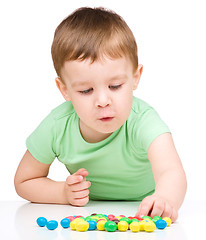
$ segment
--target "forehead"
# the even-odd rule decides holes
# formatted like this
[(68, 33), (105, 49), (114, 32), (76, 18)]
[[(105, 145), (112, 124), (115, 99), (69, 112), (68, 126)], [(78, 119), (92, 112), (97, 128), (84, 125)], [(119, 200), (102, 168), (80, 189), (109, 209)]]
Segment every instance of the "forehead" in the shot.
[(70, 84), (74, 87), (80, 80), (83, 84), (84, 81), (90, 81), (101, 78), (107, 79), (114, 80), (118, 78), (125, 78), (129, 77), (132, 73), (132, 64), (131, 62), (128, 58), (124, 57), (123, 58), (113, 59), (115, 60), (109, 59), (105, 59), (96, 61), (92, 63), (89, 59), (82, 61), (66, 61), (62, 69), (62, 75), (64, 79), (69, 80)]

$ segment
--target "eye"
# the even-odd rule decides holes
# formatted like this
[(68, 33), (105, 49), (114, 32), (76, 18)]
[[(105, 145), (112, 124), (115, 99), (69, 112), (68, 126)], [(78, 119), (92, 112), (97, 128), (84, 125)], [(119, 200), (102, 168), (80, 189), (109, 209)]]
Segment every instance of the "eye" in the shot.
[(109, 86), (109, 88), (115, 90), (119, 89), (122, 85), (121, 84), (119, 85)]
[(89, 89), (81, 91), (78, 91), (82, 94), (86, 94), (90, 93), (93, 89), (94, 88), (89, 88)]

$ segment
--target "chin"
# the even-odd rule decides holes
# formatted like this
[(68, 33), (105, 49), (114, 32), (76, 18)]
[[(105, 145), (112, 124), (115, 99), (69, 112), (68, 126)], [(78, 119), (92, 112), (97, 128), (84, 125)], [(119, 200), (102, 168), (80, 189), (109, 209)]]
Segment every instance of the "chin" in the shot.
[(111, 127), (107, 129), (105, 129), (101, 132), (107, 134), (111, 134), (120, 128), (121, 126), (117, 127), (112, 127), (111, 129)]

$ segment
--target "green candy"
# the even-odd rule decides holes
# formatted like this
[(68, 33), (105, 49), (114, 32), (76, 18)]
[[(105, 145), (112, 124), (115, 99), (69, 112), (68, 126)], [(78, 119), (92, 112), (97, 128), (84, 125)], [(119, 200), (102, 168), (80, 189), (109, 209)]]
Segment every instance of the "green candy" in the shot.
[(131, 222), (131, 220), (130, 219), (126, 217), (123, 217), (118, 220), (120, 221), (126, 221), (129, 225)]
[(131, 223), (134, 222), (139, 222), (139, 220), (137, 219), (131, 219)]
[(161, 220), (159, 219), (163, 219), (159, 216), (155, 216), (152, 220), (155, 224), (157, 222), (155, 221)]
[(107, 221), (106, 223), (105, 221), (104, 227), (107, 232), (113, 232), (117, 230), (117, 224), (115, 222), (111, 221)]
[(152, 220), (152, 218), (148, 216), (145, 216), (141, 217), (145, 220), (148, 219)]
[(87, 216), (85, 219), (85, 221), (88, 221), (93, 220), (92, 217), (93, 216)]
[(97, 214), (95, 216), (100, 218), (104, 217), (102, 218), (105, 218), (105, 215), (103, 214)]

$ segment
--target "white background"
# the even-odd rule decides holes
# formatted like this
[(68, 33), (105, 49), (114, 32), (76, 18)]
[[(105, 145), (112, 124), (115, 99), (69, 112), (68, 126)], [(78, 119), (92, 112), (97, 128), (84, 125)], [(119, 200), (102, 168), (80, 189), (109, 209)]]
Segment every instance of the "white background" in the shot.
[[(205, 33), (206, 15), (206, 10), (204, 1), (175, 0), (171, 1), (160, 0), (140, 1), (122, 1), (100, 0), (96, 1), (80, 0), (71, 1), (67, 0), (45, 1), (8, 0), (0, 2), (0, 112), (0, 142), (1, 156), (0, 179), (0, 200), (20, 200), (15, 191), (13, 184), (13, 180), (16, 169), (26, 149), (25, 144), (26, 138), (52, 109), (64, 101), (57, 88), (54, 80), (56, 76), (51, 58), (50, 50), (55, 29), (63, 19), (78, 7), (87, 6), (102, 6), (113, 10), (123, 17), (133, 31), (138, 45), (139, 61), (145, 67), (139, 87), (134, 94), (152, 105), (171, 129), (176, 146), (187, 175), (188, 183), (187, 199), (192, 199), (206, 200), (205, 179), (206, 164), (205, 147), (206, 129), (205, 125), (206, 121), (205, 107), (206, 99), (205, 93), (206, 87), (206, 37)], [(64, 180), (68, 174), (65, 167), (56, 160), (52, 165), (49, 176), (56, 180)]]

